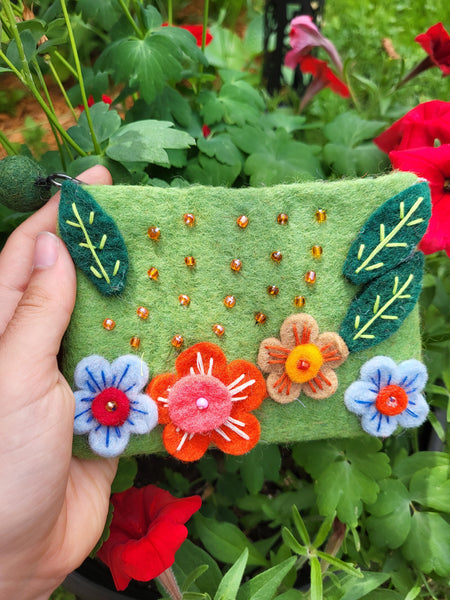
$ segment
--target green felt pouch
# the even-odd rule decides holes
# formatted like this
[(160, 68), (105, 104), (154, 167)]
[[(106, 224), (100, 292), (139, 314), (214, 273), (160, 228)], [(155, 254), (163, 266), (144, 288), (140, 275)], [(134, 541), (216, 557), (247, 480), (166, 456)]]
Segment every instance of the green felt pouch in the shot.
[[(360, 420), (344, 403), (345, 391), (358, 380), (361, 368), (376, 356), (398, 363), (420, 358), (421, 350), (417, 304), (423, 269), (423, 255), (416, 248), (427, 227), (431, 209), (428, 188), (412, 174), (398, 173), (373, 179), (282, 185), (270, 188), (229, 189), (206, 187), (168, 188), (63, 184), (58, 228), (77, 266), (77, 300), (61, 353), (62, 371), (74, 388), (77, 401), (74, 453), (84, 457), (95, 452), (106, 456), (144, 454), (168, 451), (181, 460), (197, 460), (210, 445), (235, 455), (248, 451), (254, 444), (355, 436), (362, 434)], [(383, 435), (383, 420), (391, 427), (396, 411), (388, 409), (373, 435)], [(377, 407), (380, 412), (381, 390), (379, 379)]]

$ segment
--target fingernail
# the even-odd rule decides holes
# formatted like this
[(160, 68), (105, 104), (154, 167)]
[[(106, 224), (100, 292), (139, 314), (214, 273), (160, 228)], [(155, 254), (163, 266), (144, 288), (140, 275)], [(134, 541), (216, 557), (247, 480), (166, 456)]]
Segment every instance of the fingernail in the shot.
[(33, 268), (47, 268), (51, 267), (55, 264), (58, 257), (60, 241), (54, 234), (47, 232), (42, 232), (37, 235), (35, 245), (33, 265)]

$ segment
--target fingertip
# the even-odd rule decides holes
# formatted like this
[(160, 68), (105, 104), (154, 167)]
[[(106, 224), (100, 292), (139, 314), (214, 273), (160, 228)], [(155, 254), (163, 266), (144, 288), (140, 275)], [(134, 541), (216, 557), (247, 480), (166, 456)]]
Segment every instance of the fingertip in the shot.
[(89, 184), (106, 185), (112, 185), (112, 177), (110, 173), (107, 168), (102, 165), (95, 165), (82, 173), (77, 177), (81, 182)]

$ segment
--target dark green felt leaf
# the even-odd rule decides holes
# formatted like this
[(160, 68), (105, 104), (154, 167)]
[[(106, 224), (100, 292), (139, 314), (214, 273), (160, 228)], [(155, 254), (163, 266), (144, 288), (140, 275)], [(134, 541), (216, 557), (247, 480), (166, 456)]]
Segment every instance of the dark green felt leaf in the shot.
[(389, 271), (410, 255), (425, 233), (431, 213), (431, 202), (428, 184), (423, 181), (410, 187), (388, 200), (372, 214), (360, 231), (356, 239), (351, 246), (343, 268), (343, 274), (355, 284), (365, 283)]
[(351, 353), (374, 346), (392, 335), (398, 328), (414, 307), (420, 294), (424, 260), (423, 254), (417, 251), (411, 259), (401, 263), (398, 267), (367, 284), (362, 291), (352, 302), (343, 320), (339, 333), (346, 343)]
[(128, 268), (128, 256), (125, 243), (114, 221), (100, 206), (89, 193), (76, 183), (67, 180), (62, 186), (61, 198), (58, 218), (59, 232), (69, 251), (75, 263), (97, 287), (103, 295), (119, 294), (124, 289)]

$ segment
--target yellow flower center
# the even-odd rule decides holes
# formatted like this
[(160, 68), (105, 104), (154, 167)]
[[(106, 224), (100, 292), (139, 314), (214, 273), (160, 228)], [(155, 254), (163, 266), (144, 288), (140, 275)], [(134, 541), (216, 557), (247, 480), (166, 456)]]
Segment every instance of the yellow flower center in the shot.
[(302, 344), (295, 347), (290, 353), (285, 364), (285, 370), (292, 382), (299, 383), (304, 383), (314, 378), (319, 371), (323, 363), (323, 357), (318, 347), (313, 344)]

